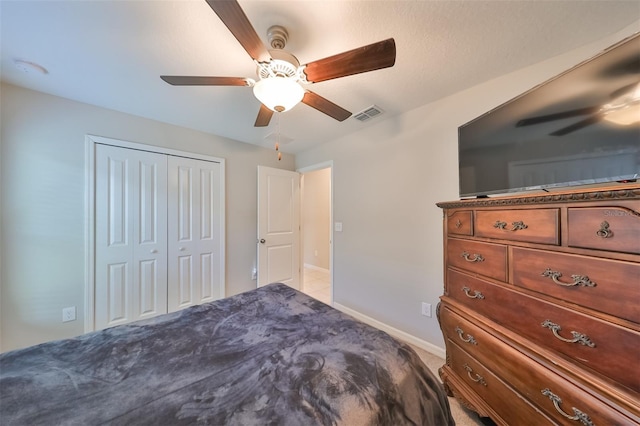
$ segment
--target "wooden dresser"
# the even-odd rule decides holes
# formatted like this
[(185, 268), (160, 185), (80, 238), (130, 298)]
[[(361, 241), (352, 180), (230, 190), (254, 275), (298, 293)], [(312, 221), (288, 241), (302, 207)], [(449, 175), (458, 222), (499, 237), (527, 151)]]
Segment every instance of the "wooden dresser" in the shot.
[(610, 426), (640, 424), (640, 184), (556, 193), (467, 200), (437, 203), (444, 211), (445, 289), (438, 308), (438, 317), (446, 342), (446, 364), (439, 371), (448, 392), (480, 415), (491, 417), (496, 423), (512, 426), (554, 424)]

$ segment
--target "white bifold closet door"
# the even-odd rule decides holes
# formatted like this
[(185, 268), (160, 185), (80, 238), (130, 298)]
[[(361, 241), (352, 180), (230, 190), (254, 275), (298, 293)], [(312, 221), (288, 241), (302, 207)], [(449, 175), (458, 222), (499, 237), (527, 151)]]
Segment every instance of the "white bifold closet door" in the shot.
[(215, 300), (221, 297), (221, 269), (220, 202), (220, 164), (212, 162), (106, 145), (97, 145), (96, 150), (95, 229), (95, 330), (155, 316), (197, 304)]
[(218, 192), (220, 176), (220, 168), (218, 163), (180, 157), (168, 156), (169, 172), (168, 237), (169, 242), (168, 249), (168, 311), (172, 312), (193, 305), (220, 299), (220, 270), (222, 269), (220, 247), (220, 209), (221, 197)]

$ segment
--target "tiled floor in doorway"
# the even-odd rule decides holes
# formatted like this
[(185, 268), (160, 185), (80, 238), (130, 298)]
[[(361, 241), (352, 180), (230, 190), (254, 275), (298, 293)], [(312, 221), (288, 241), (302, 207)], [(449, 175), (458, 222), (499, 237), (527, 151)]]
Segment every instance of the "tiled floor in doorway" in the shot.
[(331, 284), (329, 271), (325, 270), (321, 270), (305, 267), (304, 272), (302, 291), (306, 294), (331, 306)]

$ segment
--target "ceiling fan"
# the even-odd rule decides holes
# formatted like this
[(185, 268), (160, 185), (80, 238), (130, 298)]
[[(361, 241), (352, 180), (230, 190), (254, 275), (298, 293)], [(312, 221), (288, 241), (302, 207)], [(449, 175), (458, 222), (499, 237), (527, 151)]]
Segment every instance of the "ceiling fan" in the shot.
[(598, 106), (594, 106), (570, 110), (552, 114), (523, 119), (517, 122), (516, 127), (520, 127), (539, 124), (551, 121), (587, 115), (587, 117), (577, 122), (550, 133), (553, 136), (563, 136), (573, 132), (604, 120), (610, 121), (622, 125), (629, 125), (640, 123), (640, 82), (625, 86), (613, 92), (610, 96), (612, 98), (611, 102)]
[(302, 65), (293, 55), (284, 50), (288, 36), (286, 29), (280, 26), (273, 26), (267, 31), (271, 49), (267, 49), (254, 29), (237, 1), (233, 0), (205, 0), (256, 63), (258, 80), (240, 77), (172, 76), (160, 76), (164, 81), (172, 85), (185, 86), (245, 86), (253, 88), (254, 94), (261, 104), (254, 126), (259, 127), (268, 126), (274, 112), (283, 112), (302, 102), (339, 121), (343, 121), (351, 116), (350, 112), (321, 96), (302, 87), (301, 84), (316, 83), (328, 80), (390, 67), (394, 66), (396, 54), (395, 41), (391, 38)]

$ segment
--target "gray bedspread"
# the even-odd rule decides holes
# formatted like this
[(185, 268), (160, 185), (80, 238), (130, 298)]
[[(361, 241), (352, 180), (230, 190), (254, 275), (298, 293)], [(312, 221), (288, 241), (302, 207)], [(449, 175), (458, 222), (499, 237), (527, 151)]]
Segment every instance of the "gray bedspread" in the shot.
[(148, 320), (111, 328), (74, 338), (46, 343), (0, 355), (0, 424), (5, 425), (125, 425), (130, 424), (169, 425), (193, 424), (212, 425), (434, 425), (453, 425), (447, 399), (440, 384), (409, 347), (391, 337), (283, 284), (273, 284), (239, 295)]

